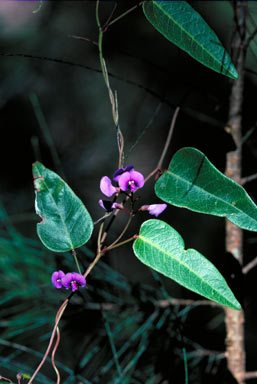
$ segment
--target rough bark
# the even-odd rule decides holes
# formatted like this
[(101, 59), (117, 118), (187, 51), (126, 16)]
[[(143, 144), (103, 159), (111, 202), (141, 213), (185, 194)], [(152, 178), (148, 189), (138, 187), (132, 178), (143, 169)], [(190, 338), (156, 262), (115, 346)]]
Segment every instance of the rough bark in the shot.
[[(245, 49), (244, 45), (245, 37), (245, 26), (247, 11), (247, 2), (239, 2), (235, 4), (235, 32), (233, 38), (232, 45), (233, 53), (232, 57), (237, 70), (239, 74), (239, 79), (234, 81), (232, 86), (230, 99), (229, 114), (228, 121), (225, 129), (230, 132), (236, 145), (236, 150), (227, 154), (226, 171), (227, 176), (240, 183), (241, 175), (241, 158), (242, 154), (241, 149), (242, 115), (242, 107), (244, 83)], [(243, 310), (237, 311), (229, 308), (225, 308), (225, 319), (227, 336), (226, 337), (226, 353), (228, 368), (239, 384), (245, 384), (245, 360), (244, 337), (244, 314)], [(230, 222), (226, 221), (226, 250), (231, 253), (238, 260), (241, 265), (243, 264), (243, 237), (242, 230)]]

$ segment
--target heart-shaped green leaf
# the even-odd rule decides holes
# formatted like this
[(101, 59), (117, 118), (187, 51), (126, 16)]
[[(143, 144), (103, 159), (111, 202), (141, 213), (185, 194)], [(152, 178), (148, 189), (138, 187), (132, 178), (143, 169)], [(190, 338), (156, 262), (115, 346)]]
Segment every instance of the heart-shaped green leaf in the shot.
[(238, 74), (228, 54), (225, 50), (217, 36), (214, 32), (197, 12), (185, 1), (145, 1), (143, 5), (143, 10), (146, 17), (151, 24), (170, 41), (179, 47), (201, 63), (215, 71), (223, 74), (234, 79), (238, 79)]
[(217, 170), (204, 154), (197, 149), (188, 147), (180, 150), (176, 152), (172, 159), (168, 169), (159, 179), (156, 183), (155, 188), (156, 195), (164, 201), (179, 207), (185, 207), (193, 211), (227, 217), (226, 218), (230, 221), (241, 228), (253, 231), (257, 231), (257, 207), (242, 186), (241, 186)]
[(42, 219), (41, 223), (37, 223), (37, 232), (43, 244), (49, 249), (56, 252), (62, 252), (71, 250), (81, 246), (87, 242), (91, 236), (93, 228), (93, 223), (91, 217), (82, 202), (74, 193), (68, 185), (54, 172), (46, 168), (41, 163), (37, 162), (33, 164), (33, 174), (36, 197), (35, 202), (36, 212)]
[(174, 280), (183, 286), (201, 295), (222, 305), (230, 307), (240, 311), (241, 307), (223, 277), (213, 264), (197, 251), (193, 249), (184, 250), (184, 242), (179, 233), (163, 221), (153, 219), (145, 222), (141, 225), (139, 236), (135, 241), (133, 245), (133, 250), (140, 261), (157, 271)]

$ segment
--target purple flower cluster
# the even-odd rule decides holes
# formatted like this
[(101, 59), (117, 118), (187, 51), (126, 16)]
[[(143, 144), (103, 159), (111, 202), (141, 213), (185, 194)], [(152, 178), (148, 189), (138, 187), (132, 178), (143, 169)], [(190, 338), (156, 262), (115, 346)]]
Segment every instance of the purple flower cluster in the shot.
[(86, 285), (86, 281), (84, 277), (80, 274), (75, 272), (70, 272), (66, 274), (61, 270), (53, 272), (51, 280), (55, 288), (59, 289), (63, 287), (67, 289), (72, 289), (72, 292), (75, 292), (79, 287), (83, 287)]
[[(120, 168), (116, 170), (113, 176), (113, 180), (117, 182), (119, 186), (117, 187), (113, 186), (110, 178), (106, 176), (102, 177), (100, 183), (100, 191), (108, 197), (112, 197), (115, 193), (119, 193), (121, 191), (125, 192), (128, 191), (132, 193), (138, 189), (144, 187), (144, 177), (141, 173), (134, 170), (134, 166), (129, 165), (124, 168)], [(165, 210), (167, 206), (166, 204), (154, 204), (150, 205), (145, 205), (140, 208), (139, 211), (148, 211), (152, 215), (157, 216)], [(122, 205), (115, 202), (115, 203), (105, 200), (99, 200), (99, 204), (102, 208), (108, 212), (111, 212), (114, 208), (124, 209)]]
[(135, 192), (138, 188), (142, 188), (144, 184), (144, 176), (139, 172), (135, 171), (133, 165), (129, 165), (124, 168), (121, 168), (116, 171), (113, 176), (113, 180), (118, 183), (119, 187), (115, 187), (113, 186), (110, 178), (106, 176), (102, 177), (100, 184), (100, 188), (103, 194), (109, 197), (116, 193), (120, 191), (126, 191)]

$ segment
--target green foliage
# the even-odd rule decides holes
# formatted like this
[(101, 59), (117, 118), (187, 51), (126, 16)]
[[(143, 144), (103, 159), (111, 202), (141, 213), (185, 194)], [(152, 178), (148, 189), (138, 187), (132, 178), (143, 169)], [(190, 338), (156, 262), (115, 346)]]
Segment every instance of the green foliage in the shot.
[(235, 309), (240, 310), (241, 306), (232, 293), (225, 280), (215, 266), (202, 255), (194, 249), (185, 250), (183, 239), (175, 230), (166, 223), (159, 220), (152, 219), (143, 223), (140, 229), (140, 233), (133, 245), (133, 250), (140, 261), (157, 271), (174, 280), (183, 286), (218, 303)]
[[(105, 382), (106, 383), (140, 382), (140, 377), (152, 377), (156, 383), (159, 375), (154, 371), (150, 346), (156, 348), (162, 353), (163, 347), (158, 338), (164, 331), (159, 328), (170, 327), (171, 334), (167, 338), (171, 347), (178, 336), (174, 327), (173, 308), (162, 309), (155, 304), (164, 297), (160, 290), (141, 284), (135, 289), (125, 278), (102, 260), (95, 266), (94, 273), (88, 282), (86, 290), (81, 291), (83, 302), (78, 296), (73, 298), (62, 320), (61, 328), (61, 338), (68, 351), (73, 351), (71, 355), (59, 348), (56, 363), (64, 384), (79, 382), (86, 384)], [(11, 227), (10, 234), (0, 230), (0, 255), (2, 278), (0, 282), (2, 303), (0, 307), (1, 327), (0, 352), (3, 357), (0, 362), (0, 370), (7, 369), (9, 373), (6, 377), (12, 378), (14, 382), (17, 372), (31, 375), (42, 358), (48, 343), (53, 326), (57, 308), (67, 296), (67, 291), (53, 289), (50, 279), (51, 274), (57, 267), (51, 252), (44, 248), (40, 242), (22, 236)], [(38, 373), (36, 383), (56, 383), (55, 373), (51, 366), (51, 357), (47, 357), (47, 370)], [(67, 253), (60, 260), (64, 271), (72, 270), (74, 263), (71, 253)], [(94, 254), (85, 247), (80, 248), (86, 266), (92, 261)], [(117, 370), (117, 359), (123, 376), (119, 377)], [(176, 323), (182, 319), (182, 315), (177, 315)]]
[(56, 252), (64, 252), (81, 246), (87, 242), (91, 236), (93, 228), (93, 222), (87, 210), (81, 201), (74, 193), (68, 185), (54, 172), (46, 168), (41, 163), (37, 162), (33, 165), (33, 172), (36, 195), (35, 208), (36, 206), (36, 212), (42, 219), (41, 223), (37, 224), (37, 232), (43, 244), (49, 249)]
[(143, 5), (144, 14), (150, 23), (162, 34), (170, 41), (179, 47), (201, 63), (215, 71), (223, 74), (234, 79), (238, 79), (238, 74), (227, 52), (226, 52), (217, 36), (198, 13), (185, 1), (145, 1)]
[(164, 201), (179, 207), (185, 207), (193, 211), (225, 217), (230, 221), (241, 228), (253, 231), (257, 231), (257, 207), (242, 186), (241, 186), (217, 170), (204, 154), (197, 149), (188, 147), (180, 150), (174, 155), (167, 171), (159, 179), (156, 183), (155, 188), (156, 195)]
[[(46, 254), (40, 249), (38, 242), (28, 241), (19, 234), (14, 232), (12, 237), (0, 235), (0, 268), (2, 275), (0, 283), (1, 295), (1, 310), (0, 315), (2, 319), (8, 318), (3, 324), (1, 336), (1, 340), (19, 336), (27, 332), (39, 332), (42, 327), (50, 325), (56, 309), (51, 307), (51, 299), (48, 294), (50, 284), (49, 277), (55, 268), (55, 263), (53, 259), (51, 260), (50, 254)], [(38, 304), (40, 297), (40, 306)]]

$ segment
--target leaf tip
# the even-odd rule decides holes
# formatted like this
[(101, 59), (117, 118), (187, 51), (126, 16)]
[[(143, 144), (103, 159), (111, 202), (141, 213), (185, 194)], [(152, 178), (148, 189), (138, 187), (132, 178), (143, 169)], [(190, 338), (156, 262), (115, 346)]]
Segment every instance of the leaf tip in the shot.
[(238, 300), (234, 297), (233, 300), (230, 300), (230, 304), (224, 305), (227, 307), (231, 308), (235, 310), (242, 310), (242, 307)]
[(237, 71), (235, 70), (236, 71), (232, 73), (231, 76), (232, 79), (237, 80), (239, 79), (239, 75)]
[(231, 65), (229, 69), (229, 73), (223, 73), (233, 79), (237, 80), (238, 78), (239, 80), (239, 75), (234, 65), (231, 62)]
[(32, 166), (32, 174), (34, 179), (38, 178), (40, 175), (39, 168), (44, 166), (39, 162), (37, 161), (33, 163)]
[(242, 308), (241, 304), (237, 301), (237, 303), (232, 307), (236, 310), (242, 310)]
[(43, 166), (42, 165), (39, 161), (35, 161), (37, 162), (32, 163), (32, 169), (33, 169), (39, 166)]

